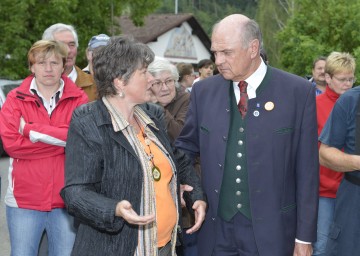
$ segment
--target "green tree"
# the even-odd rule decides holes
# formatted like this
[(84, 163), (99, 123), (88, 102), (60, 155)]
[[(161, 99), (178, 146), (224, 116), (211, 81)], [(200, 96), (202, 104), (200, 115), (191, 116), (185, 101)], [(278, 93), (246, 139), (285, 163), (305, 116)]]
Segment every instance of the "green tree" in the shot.
[[(281, 44), (281, 64), (287, 70), (293, 73), (303, 76), (311, 73), (311, 64), (315, 58), (321, 55), (327, 55), (333, 51), (348, 52), (352, 54), (359, 60), (360, 54), (360, 4), (358, 0), (297, 0), (293, 15), (289, 19), (284, 29), (279, 32), (277, 37)], [(360, 74), (360, 62), (357, 60), (357, 74)]]
[(295, 0), (260, 0), (256, 15), (256, 19), (262, 31), (263, 39), (263, 46), (267, 53), (270, 65), (275, 66), (279, 66), (281, 57), (280, 53), (281, 43), (276, 39), (276, 35), (279, 31), (285, 27), (287, 19), (293, 14), (294, 4)]
[[(255, 17), (257, 2), (256, 0), (238, 1), (240, 0), (178, 0), (178, 13), (192, 13), (197, 20), (201, 25), (205, 32), (210, 36), (214, 23), (220, 20), (226, 16), (235, 13), (241, 13), (253, 18)], [(156, 11), (156, 13), (175, 13), (175, 0), (162, 0), (162, 4)]]
[(33, 43), (41, 38), (44, 30), (52, 24), (59, 23), (72, 24), (77, 31), (79, 38), (79, 46), (78, 51), (77, 64), (81, 67), (86, 65), (85, 52), (89, 39), (94, 35), (102, 33), (106, 33), (110, 35), (115, 35), (120, 33), (116, 17), (124, 13), (130, 15), (135, 24), (139, 25), (143, 24), (143, 17), (152, 12), (159, 6), (161, 0), (53, 0), (2, 0), (0, 7), (0, 34), (3, 36), (0, 42), (0, 77), (4, 77), (12, 79), (19, 79), (23, 78), (29, 74), (27, 66), (27, 53)]

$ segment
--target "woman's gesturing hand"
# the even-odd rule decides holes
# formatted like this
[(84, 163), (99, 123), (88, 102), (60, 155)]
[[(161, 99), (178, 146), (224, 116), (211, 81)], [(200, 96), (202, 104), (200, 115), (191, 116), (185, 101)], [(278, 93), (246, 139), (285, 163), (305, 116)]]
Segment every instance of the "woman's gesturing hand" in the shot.
[(119, 217), (121, 217), (129, 223), (131, 224), (138, 225), (146, 225), (154, 221), (155, 219), (155, 214), (152, 214), (143, 216), (139, 216), (133, 209), (131, 204), (127, 200), (123, 200), (118, 203), (116, 207), (116, 211), (115, 215)]

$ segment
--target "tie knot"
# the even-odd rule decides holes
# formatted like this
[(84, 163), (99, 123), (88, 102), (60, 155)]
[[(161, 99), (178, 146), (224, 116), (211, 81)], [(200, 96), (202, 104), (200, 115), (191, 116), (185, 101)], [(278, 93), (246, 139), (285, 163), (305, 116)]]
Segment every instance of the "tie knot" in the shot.
[(247, 85), (248, 85), (246, 81), (240, 81), (238, 85), (240, 89), (240, 92), (245, 93), (247, 92)]

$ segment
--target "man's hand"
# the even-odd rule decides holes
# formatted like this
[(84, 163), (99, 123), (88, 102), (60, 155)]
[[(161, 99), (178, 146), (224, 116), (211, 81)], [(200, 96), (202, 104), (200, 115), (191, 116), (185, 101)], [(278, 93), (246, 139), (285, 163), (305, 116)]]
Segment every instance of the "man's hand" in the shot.
[(304, 244), (295, 242), (295, 247), (293, 256), (311, 256), (312, 254), (312, 245), (310, 244)]
[(129, 201), (123, 200), (118, 203), (116, 207), (115, 214), (116, 216), (121, 217), (126, 221), (131, 224), (138, 225), (146, 225), (154, 221), (155, 221), (155, 214), (152, 214), (144, 216), (140, 216), (133, 210), (132, 206)]
[(195, 218), (195, 225), (186, 231), (187, 234), (191, 234), (198, 230), (201, 226), (205, 218), (206, 208), (207, 205), (205, 201), (199, 200), (198, 200), (194, 202), (192, 209), (194, 210)]

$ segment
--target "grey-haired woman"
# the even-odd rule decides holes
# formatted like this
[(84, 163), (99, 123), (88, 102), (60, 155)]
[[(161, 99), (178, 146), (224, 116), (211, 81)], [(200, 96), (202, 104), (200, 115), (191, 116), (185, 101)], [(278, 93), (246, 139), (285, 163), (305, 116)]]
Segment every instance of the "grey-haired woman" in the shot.
[(167, 138), (166, 132), (156, 118), (138, 106), (150, 100), (153, 77), (147, 72), (147, 66), (154, 60), (154, 54), (147, 46), (126, 37), (111, 38), (111, 42), (94, 56), (94, 75), (98, 88), (99, 100), (76, 110), (70, 126), (66, 151), (66, 185), (61, 194), (67, 206), (68, 211), (81, 220), (72, 255), (175, 255), (175, 251), (180, 207), (179, 182), (190, 185), (194, 188), (192, 192), (193, 207), (197, 217), (193, 232), (199, 229), (204, 219), (206, 205), (204, 195), (197, 177), (189, 160), (183, 153), (172, 148)]

